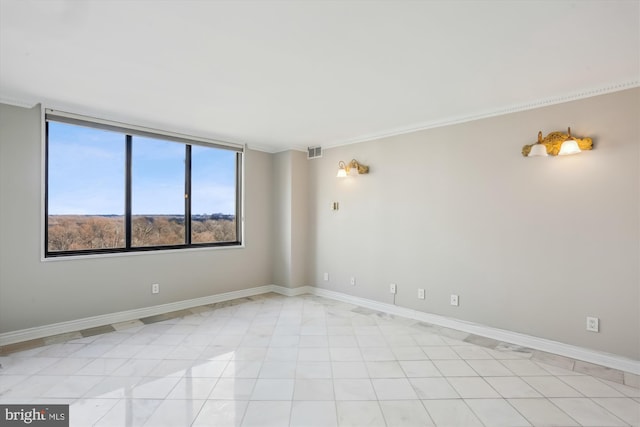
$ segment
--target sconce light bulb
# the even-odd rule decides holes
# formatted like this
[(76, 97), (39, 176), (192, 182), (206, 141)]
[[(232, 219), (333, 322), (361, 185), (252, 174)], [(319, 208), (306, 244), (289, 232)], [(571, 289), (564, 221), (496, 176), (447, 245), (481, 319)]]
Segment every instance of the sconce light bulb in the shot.
[(569, 139), (562, 143), (559, 153), (557, 154), (560, 155), (567, 155), (576, 154), (581, 152), (581, 150), (578, 145), (576, 140), (570, 139)]
[(530, 151), (528, 155), (528, 157), (542, 156), (548, 156), (547, 150), (545, 145), (540, 143), (539, 143), (532, 145)]

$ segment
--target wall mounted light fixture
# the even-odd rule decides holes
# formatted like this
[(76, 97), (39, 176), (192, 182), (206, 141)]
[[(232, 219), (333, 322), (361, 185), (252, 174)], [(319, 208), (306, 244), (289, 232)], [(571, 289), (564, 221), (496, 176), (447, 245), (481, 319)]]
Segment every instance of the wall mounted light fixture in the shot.
[(360, 174), (369, 174), (369, 167), (361, 164), (353, 158), (348, 164), (342, 161), (339, 161), (339, 168), (336, 177), (341, 178), (349, 176), (356, 176)]
[(560, 132), (552, 132), (542, 139), (542, 132), (538, 132), (538, 140), (536, 144), (525, 145), (522, 149), (522, 155), (525, 157), (566, 155), (580, 153), (581, 151), (593, 149), (593, 143), (591, 138), (576, 138), (571, 135), (571, 129), (569, 128), (567, 134)]

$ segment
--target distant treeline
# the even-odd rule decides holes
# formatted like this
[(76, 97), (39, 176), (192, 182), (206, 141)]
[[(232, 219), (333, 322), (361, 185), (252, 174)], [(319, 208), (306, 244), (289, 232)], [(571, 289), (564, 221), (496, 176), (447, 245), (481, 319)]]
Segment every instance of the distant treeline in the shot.
[[(192, 214), (192, 220), (196, 221), (217, 220), (224, 220), (231, 221), (235, 220), (235, 215), (229, 214), (216, 213), (212, 214)], [(112, 214), (103, 214), (101, 215), (50, 215), (49, 218), (62, 217), (93, 217), (116, 218), (124, 218), (124, 215)], [(164, 217), (176, 220), (184, 221), (184, 216), (176, 214), (151, 214), (149, 215), (133, 215), (138, 217), (159, 218)]]
[[(125, 224), (124, 215), (49, 215), (48, 220), (48, 248), (50, 252), (58, 251), (113, 248), (121, 248), (125, 246), (124, 236)], [(133, 215), (132, 220), (132, 232), (131, 239), (133, 247), (175, 245), (184, 244), (184, 216), (178, 215)], [(192, 243), (204, 243), (227, 242), (236, 240), (235, 215), (221, 214), (192, 215), (191, 232)]]

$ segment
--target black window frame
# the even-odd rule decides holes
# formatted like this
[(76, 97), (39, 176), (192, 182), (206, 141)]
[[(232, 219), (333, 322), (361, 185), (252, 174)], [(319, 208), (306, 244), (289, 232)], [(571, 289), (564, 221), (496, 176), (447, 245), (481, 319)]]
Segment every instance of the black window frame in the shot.
[[(85, 117), (79, 115), (51, 110), (46, 110), (44, 117), (44, 239), (44, 258), (57, 258), (88, 255), (137, 253), (200, 248), (233, 247), (243, 246), (243, 186), (244, 146), (193, 137), (130, 125)], [(116, 248), (86, 249), (58, 251), (49, 251), (49, 125), (50, 121), (111, 131), (122, 134), (125, 144), (125, 210), (123, 214), (125, 225), (124, 247)], [(132, 207), (132, 150), (134, 136), (151, 138), (184, 144), (185, 150), (185, 205), (184, 209), (185, 219), (185, 244), (152, 246), (132, 246), (132, 224), (133, 220)], [(191, 225), (192, 220), (191, 209), (192, 188), (191, 149), (193, 145), (236, 152), (235, 165), (235, 233), (236, 237), (235, 241), (193, 243)]]

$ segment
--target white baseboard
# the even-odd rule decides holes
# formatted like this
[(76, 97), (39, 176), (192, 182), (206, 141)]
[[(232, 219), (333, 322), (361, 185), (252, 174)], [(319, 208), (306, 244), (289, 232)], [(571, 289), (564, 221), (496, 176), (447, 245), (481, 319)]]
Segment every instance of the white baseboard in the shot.
[(272, 292), (279, 292), (273, 289), (273, 284), (213, 295), (143, 308), (124, 311), (63, 322), (14, 331), (0, 334), (0, 346), (82, 330), (116, 323), (123, 322), (195, 307), (220, 302)]
[(291, 288), (275, 285), (266, 285), (257, 287), (171, 303), (57, 323), (0, 334), (0, 346), (82, 330), (105, 325), (128, 321), (194, 307), (272, 292), (287, 296), (298, 296), (304, 294), (310, 294), (336, 300), (387, 313), (494, 339), (591, 363), (640, 375), (640, 361), (630, 359), (542, 338), (536, 337), (465, 321), (423, 312), (386, 303), (310, 286)]
[(305, 294), (313, 294), (313, 287), (309, 286), (302, 286), (294, 288), (290, 288), (277, 285), (271, 285), (271, 291), (282, 295), (289, 296), (297, 296)]
[(337, 292), (311, 286), (311, 294), (337, 300), (379, 311), (461, 331), (529, 348), (559, 355), (635, 374), (640, 376), (640, 361), (635, 360), (616, 355), (596, 351), (555, 341), (491, 327), (479, 324), (428, 313)]

